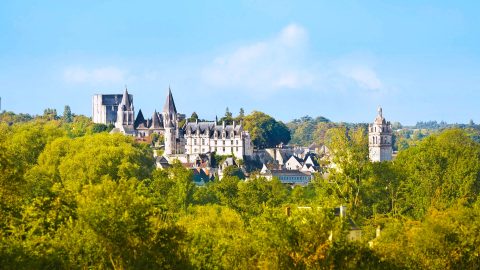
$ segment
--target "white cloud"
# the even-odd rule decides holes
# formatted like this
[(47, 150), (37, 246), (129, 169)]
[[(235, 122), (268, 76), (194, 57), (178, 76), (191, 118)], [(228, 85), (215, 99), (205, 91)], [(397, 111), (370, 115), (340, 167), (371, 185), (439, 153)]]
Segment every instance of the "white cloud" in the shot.
[(107, 67), (91, 68), (91, 69), (80, 67), (69, 67), (64, 70), (64, 80), (69, 83), (93, 83), (97, 84), (102, 83), (125, 83), (127, 79), (126, 76), (128, 72), (116, 67), (111, 66)]
[(308, 39), (308, 35), (306, 30), (303, 28), (295, 24), (290, 24), (282, 30), (279, 36), (280, 41), (287, 46), (291, 47), (295, 47), (306, 43)]
[(378, 77), (377, 73), (370, 67), (366, 66), (355, 66), (344, 69), (342, 72), (343, 75), (349, 78), (354, 80), (360, 87), (371, 90), (379, 90), (383, 88), (383, 83)]
[(313, 58), (308, 45), (309, 39), (307, 30), (296, 24), (289, 24), (272, 38), (248, 44), (235, 48), (228, 52), (213, 59), (210, 64), (203, 67), (201, 74), (203, 82), (214, 88), (223, 89), (230, 88), (248, 90), (253, 94), (267, 96), (280, 90), (287, 89), (301, 90), (306, 89), (326, 91), (351, 91), (356, 89), (385, 90), (384, 84), (372, 67), (371, 60), (360, 55), (349, 55), (322, 62)]
[(236, 48), (231, 52), (217, 57), (207, 66), (202, 69), (202, 79), (209, 84), (218, 87), (236, 87), (249, 90), (268, 92), (280, 89), (293, 89), (308, 86), (312, 84), (314, 78), (313, 71), (302, 61), (308, 39), (308, 35), (306, 30), (300, 26), (295, 24), (290, 24), (273, 38), (240, 47)]

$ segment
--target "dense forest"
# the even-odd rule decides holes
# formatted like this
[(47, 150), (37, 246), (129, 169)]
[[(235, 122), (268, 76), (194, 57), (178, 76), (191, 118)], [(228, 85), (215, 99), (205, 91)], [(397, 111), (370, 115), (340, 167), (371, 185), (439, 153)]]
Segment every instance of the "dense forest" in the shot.
[[(323, 269), (480, 269), (480, 263), (480, 144), (474, 140), (468, 130), (449, 128), (430, 134), (400, 150), (393, 162), (369, 163), (366, 131), (364, 125), (335, 125), (321, 133), (322, 141), (330, 148), (335, 166), (325, 177), (317, 175), (309, 186), (285, 186), (275, 179), (269, 181), (260, 177), (241, 180), (233, 174), (200, 187), (194, 185), (192, 172), (177, 164), (166, 170), (155, 169), (152, 151), (148, 144), (135, 142), (131, 137), (108, 134), (106, 126), (92, 124), (88, 118), (71, 114), (67, 109), (61, 117), (47, 109), (42, 117), (4, 113), (0, 117), (0, 269)], [(257, 111), (254, 119), (263, 119), (267, 128), (285, 130), (284, 125)], [(350, 241), (348, 235), (353, 226), (362, 230), (361, 239)], [(347, 206), (347, 218), (336, 216), (334, 209), (341, 205)], [(259, 138), (276, 133), (264, 134), (258, 129)], [(319, 123), (330, 123), (319, 118)], [(320, 135), (312, 133), (313, 139)]]

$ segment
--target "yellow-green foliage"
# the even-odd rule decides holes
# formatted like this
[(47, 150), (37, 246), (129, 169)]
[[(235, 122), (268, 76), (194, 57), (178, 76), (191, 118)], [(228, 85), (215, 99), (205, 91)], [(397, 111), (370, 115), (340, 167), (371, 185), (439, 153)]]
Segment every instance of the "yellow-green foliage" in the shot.
[[(461, 130), (451, 130), (429, 137), (401, 152), (395, 162), (369, 163), (364, 130), (330, 129), (325, 138), (333, 153), (337, 169), (328, 179), (318, 176), (308, 186), (291, 188), (274, 179), (255, 178), (243, 180), (232, 174), (198, 188), (193, 182), (193, 173), (177, 163), (165, 171), (155, 170), (151, 149), (126, 136), (84, 132), (73, 134), (55, 120), (43, 120), (11, 125), (0, 124), (0, 269), (400, 269), (478, 269), (480, 249), (480, 206), (479, 202), (480, 146)], [(362, 229), (362, 238), (357, 241), (346, 240), (354, 221)], [(348, 205), (346, 219), (334, 216), (333, 207)], [(378, 226), (383, 230), (375, 239), (375, 231)]]

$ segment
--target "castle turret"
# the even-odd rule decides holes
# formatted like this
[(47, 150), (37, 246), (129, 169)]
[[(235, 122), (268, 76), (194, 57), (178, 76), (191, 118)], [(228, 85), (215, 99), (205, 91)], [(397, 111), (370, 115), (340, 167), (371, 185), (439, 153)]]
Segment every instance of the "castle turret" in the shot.
[(392, 146), (392, 128), (390, 122), (387, 122), (383, 116), (382, 108), (379, 106), (377, 116), (374, 121), (374, 123), (369, 125), (369, 157), (372, 162), (378, 162), (391, 160), (393, 151)]
[(118, 106), (117, 117), (115, 124), (115, 127), (119, 129), (122, 133), (127, 134), (134, 134), (134, 110), (133, 101), (128, 93), (128, 91), (126, 87), (121, 102)]
[(166, 127), (169, 121), (175, 128), (177, 124), (177, 112), (174, 101), (172, 93), (170, 88), (169, 86), (169, 90), (165, 104), (163, 108), (163, 112), (162, 113), (164, 117), (164, 122)]
[(174, 101), (172, 93), (170, 87), (169, 88), (167, 98), (162, 112), (165, 131), (164, 133), (165, 143), (165, 155), (170, 155), (178, 153), (177, 148), (178, 147), (177, 142), (177, 131), (178, 127), (177, 116), (177, 112)]

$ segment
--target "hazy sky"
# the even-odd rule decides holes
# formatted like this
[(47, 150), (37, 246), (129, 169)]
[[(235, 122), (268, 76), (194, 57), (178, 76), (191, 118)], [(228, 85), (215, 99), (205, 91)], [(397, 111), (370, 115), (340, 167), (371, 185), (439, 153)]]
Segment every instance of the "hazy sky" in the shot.
[(315, 116), (322, 115), (335, 121), (370, 122), (375, 118), (377, 106), (381, 105), (387, 119), (408, 124), (429, 120), (456, 122), (480, 121), (480, 1), (337, 1), (107, 1), (101, 0), (63, 1), (17, 1), (1, 0), (0, 5), (0, 92), (3, 110), (36, 114), (42, 113), (44, 108), (51, 107), (62, 113), (64, 105), (70, 105), (73, 112), (91, 115), (91, 96), (96, 93), (121, 93), (126, 85), (133, 96), (136, 111), (141, 108), (145, 115), (151, 115), (154, 109), (161, 110), (170, 84), (179, 111), (189, 115), (195, 110), (201, 118), (215, 119), (215, 115), (223, 115), (227, 106), (236, 115), (241, 106), (247, 111), (260, 110), (286, 121), (306, 115)]

